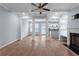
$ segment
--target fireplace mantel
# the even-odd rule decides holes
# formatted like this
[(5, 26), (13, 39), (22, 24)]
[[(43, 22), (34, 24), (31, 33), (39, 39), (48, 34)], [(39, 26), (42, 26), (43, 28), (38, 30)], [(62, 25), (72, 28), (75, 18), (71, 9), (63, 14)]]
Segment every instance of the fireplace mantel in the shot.
[(72, 33), (79, 33), (79, 28), (68, 28), (69, 32)]

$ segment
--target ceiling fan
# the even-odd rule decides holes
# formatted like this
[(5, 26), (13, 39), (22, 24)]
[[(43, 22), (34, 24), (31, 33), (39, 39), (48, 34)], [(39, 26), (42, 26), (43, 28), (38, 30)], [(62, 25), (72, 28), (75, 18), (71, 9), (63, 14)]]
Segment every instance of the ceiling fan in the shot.
[(40, 5), (38, 5), (34, 3), (30, 3), (34, 6), (38, 8), (30, 11), (32, 11), (32, 12), (36, 10), (39, 10), (40, 14), (42, 14), (42, 11), (40, 10), (49, 11), (50, 11), (50, 9), (44, 8), (48, 3), (42, 3), (44, 4), (40, 3), (38, 4)]

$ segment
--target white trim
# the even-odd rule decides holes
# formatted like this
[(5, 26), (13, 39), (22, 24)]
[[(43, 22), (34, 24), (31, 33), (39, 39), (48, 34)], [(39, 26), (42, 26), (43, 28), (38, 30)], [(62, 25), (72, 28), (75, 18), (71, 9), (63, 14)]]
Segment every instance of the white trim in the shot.
[(75, 53), (70, 49), (64, 46), (65, 48), (71, 52), (71, 53), (76, 55), (77, 57), (77, 54)]
[(0, 7), (5, 8), (3, 9), (9, 10), (8, 7), (4, 6), (6, 5), (0, 4)]
[(32, 21), (32, 38), (34, 41), (35, 33), (35, 18), (33, 18)]
[(13, 43), (18, 40), (20, 39), (17, 39), (15, 40), (5, 44), (2, 46), (0, 46), (0, 49), (5, 47)]
[(28, 37), (29, 35), (28, 33), (27, 35), (21, 36), (21, 40), (23, 40), (24, 37)]

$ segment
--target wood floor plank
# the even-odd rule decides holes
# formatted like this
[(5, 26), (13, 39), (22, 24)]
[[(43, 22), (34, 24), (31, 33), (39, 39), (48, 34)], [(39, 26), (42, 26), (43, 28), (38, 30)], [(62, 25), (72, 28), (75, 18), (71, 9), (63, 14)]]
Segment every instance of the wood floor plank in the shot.
[(14, 42), (14, 43), (7, 46), (1, 49), (0, 50), (0, 55), (3, 56), (74, 56), (78, 55), (76, 54), (63, 45), (61, 42), (56, 40), (57, 39), (52, 39), (50, 38), (46, 39), (45, 36), (40, 36), (42, 37), (36, 36), (34, 40), (33, 40), (31, 36), (27, 37), (26, 37), (22, 40)]

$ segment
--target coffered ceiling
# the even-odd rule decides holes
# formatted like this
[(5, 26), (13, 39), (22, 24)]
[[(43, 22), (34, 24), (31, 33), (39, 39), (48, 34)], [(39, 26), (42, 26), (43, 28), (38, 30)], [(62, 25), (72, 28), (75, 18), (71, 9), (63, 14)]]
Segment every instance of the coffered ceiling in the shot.
[[(79, 4), (77, 3), (49, 3), (44, 7), (50, 9), (52, 11), (43, 11), (42, 15), (41, 13), (40, 15), (39, 11), (37, 11), (31, 12), (31, 10), (38, 8), (32, 5), (30, 4), (32, 3), (2, 3), (1, 5), (0, 3), (0, 7), (2, 7), (7, 10), (13, 12), (18, 13), (22, 13), (23, 12), (29, 15), (30, 16), (39, 18), (39, 17), (43, 18), (41, 17), (47, 17), (47, 15), (52, 14), (54, 12), (65, 12), (70, 11), (79, 6)], [(38, 4), (37, 3), (37, 5), (38, 5)]]

